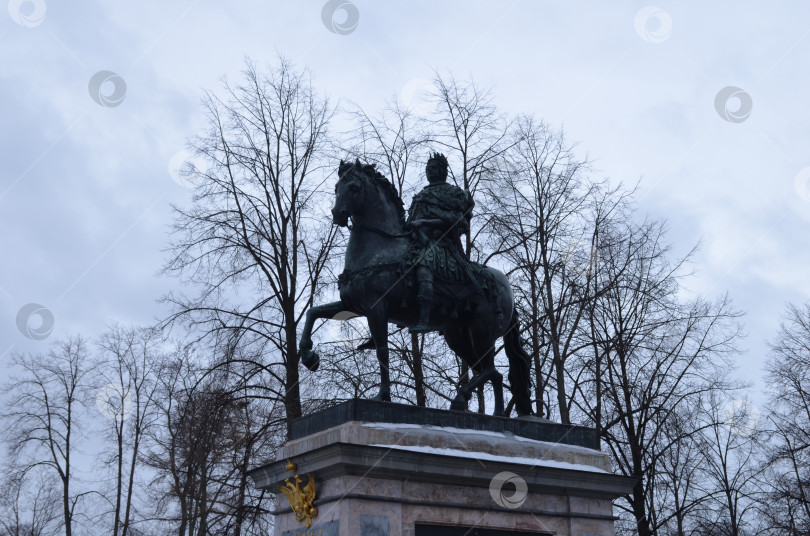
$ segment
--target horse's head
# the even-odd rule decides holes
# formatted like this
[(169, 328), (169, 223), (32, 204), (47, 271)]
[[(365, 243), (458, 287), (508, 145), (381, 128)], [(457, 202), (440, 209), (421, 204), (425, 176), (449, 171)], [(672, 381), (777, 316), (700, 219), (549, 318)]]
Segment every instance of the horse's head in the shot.
[(383, 228), (393, 233), (404, 224), (404, 211), (403, 204), (394, 186), (376, 169), (374, 164), (361, 164), (359, 160), (354, 163), (340, 162), (338, 173), (339, 178), (335, 188), (336, 195), (335, 204), (332, 210), (334, 224), (341, 226), (347, 226), (349, 216), (357, 223), (365, 217), (375, 220), (374, 228)]
[(366, 200), (366, 187), (368, 180), (367, 167), (374, 167), (361, 164), (358, 159), (355, 163), (346, 163), (341, 160), (338, 172), (339, 178), (335, 188), (335, 203), (332, 211), (334, 224), (343, 227), (347, 226), (349, 217), (358, 215), (365, 206)]

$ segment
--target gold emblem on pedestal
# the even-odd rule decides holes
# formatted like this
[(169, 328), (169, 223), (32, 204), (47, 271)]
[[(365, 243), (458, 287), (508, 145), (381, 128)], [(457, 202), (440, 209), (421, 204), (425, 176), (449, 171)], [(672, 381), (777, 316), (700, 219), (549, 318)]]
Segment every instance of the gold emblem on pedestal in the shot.
[[(296, 474), (294, 476), (295, 483), (291, 482), (290, 478), (285, 479), (285, 486), (277, 486), (277, 489), (281, 491), (287, 498), (295, 516), (298, 522), (304, 522), (307, 529), (312, 525), (312, 518), (317, 516), (317, 509), (313, 504), (316, 494), (316, 489), (315, 482), (311, 474), (307, 474), (309, 481), (302, 489), (302, 481), (300, 475)], [(285, 467), (290, 473), (296, 473), (298, 467), (288, 459), (288, 463)]]

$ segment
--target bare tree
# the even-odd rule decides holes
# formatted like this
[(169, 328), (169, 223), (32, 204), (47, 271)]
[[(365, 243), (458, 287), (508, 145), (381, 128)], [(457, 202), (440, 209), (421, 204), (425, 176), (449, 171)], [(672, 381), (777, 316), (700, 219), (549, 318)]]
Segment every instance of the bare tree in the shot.
[[(673, 264), (667, 260), (667, 248), (663, 241), (663, 225), (656, 223), (646, 223), (622, 234), (627, 238), (599, 256), (599, 269), (617, 281), (599, 298), (593, 318), (594, 338), (598, 342), (604, 365), (603, 377), (594, 380), (602, 382), (602, 436), (619, 472), (639, 479), (626, 504), (616, 505), (634, 518), (638, 534), (646, 536), (654, 533), (654, 484), (660, 458), (681, 439), (664, 435), (666, 425), (689, 401), (722, 386), (717, 371), (722, 367), (725, 356), (734, 351), (734, 342), (739, 333), (737, 315), (726, 297), (713, 304), (699, 299), (683, 302), (677, 298), (686, 258)], [(585, 398), (583, 402), (590, 405), (590, 415), (594, 416), (593, 400)], [(684, 434), (694, 433), (685, 429)]]
[(695, 431), (698, 400), (684, 405), (678, 413), (672, 415), (664, 425), (662, 444), (672, 445), (660, 454), (653, 484), (653, 508), (651, 512), (651, 522), (657, 534), (679, 536), (689, 534), (698, 516), (705, 507), (708, 500), (701, 471), (703, 457), (702, 446), (699, 440), (699, 432)]
[[(222, 515), (219, 532), (235, 536), (265, 534), (269, 530), (270, 514), (265, 505), (265, 492), (253, 489), (247, 478), (247, 470), (271, 458), (284, 440), (289, 421), (286, 417), (283, 402), (273, 394), (274, 389), (268, 389), (268, 375), (262, 374), (263, 368), (256, 365), (261, 361), (260, 357), (249, 353), (253, 348), (234, 344), (222, 358), (213, 362), (199, 379), (191, 395), (205, 400), (213, 396), (221, 402), (224, 419), (220, 428), (208, 429), (219, 422), (215, 420), (204, 421), (209, 425), (195, 428), (204, 435), (213, 433), (224, 450), (220, 459), (213, 460), (219, 468), (209, 481), (217, 489), (218, 509)], [(313, 411), (313, 396), (309, 395), (301, 401), (304, 409)]]
[(150, 328), (128, 328), (114, 324), (101, 337), (98, 343), (101, 355), (97, 370), (101, 371), (102, 380), (105, 384), (100, 391), (100, 409), (106, 418), (107, 430), (113, 446), (106, 462), (114, 471), (114, 490), (106, 495), (108, 501), (112, 506), (112, 535), (126, 536), (135, 522), (136, 474), (140, 467), (140, 456), (147, 431), (154, 425), (156, 417), (155, 396), (163, 363), (162, 348), (166, 341), (159, 332)]
[(47, 355), (14, 355), (13, 362), (20, 371), (4, 389), (9, 398), (2, 416), (7, 432), (5, 436), (13, 462), (21, 471), (26, 472), (41, 467), (48, 473), (58, 478), (61, 498), (61, 519), (65, 535), (72, 536), (78, 506), (87, 492), (76, 492), (74, 488), (75, 481), (73, 456), (77, 447), (75, 441), (79, 426), (79, 411), (84, 405), (84, 391), (89, 381), (88, 352), (85, 342), (79, 336), (63, 341), (58, 341)]
[[(197, 366), (193, 350), (178, 347), (171, 353), (159, 379), (158, 395), (155, 401), (160, 421), (148, 429), (148, 447), (141, 459), (153, 470), (154, 477), (149, 485), (152, 500), (156, 506), (153, 517), (172, 527), (173, 532), (179, 536), (207, 536), (215, 534), (238, 536), (266, 534), (269, 529), (270, 514), (264, 504), (266, 498), (263, 492), (252, 489), (247, 477), (247, 470), (268, 458), (281, 442), (285, 426), (281, 400), (275, 400), (279, 415), (270, 415), (275, 408), (262, 405), (260, 400), (246, 392), (243, 386), (235, 388), (221, 367)], [(274, 430), (268, 430), (267, 422), (280, 423)]]
[(321, 290), (320, 279), (329, 266), (329, 255), (336, 234), (321, 203), (331, 161), (325, 158), (330, 146), (326, 131), (333, 112), (328, 102), (317, 95), (307, 73), (298, 71), (282, 57), (265, 75), (249, 62), (240, 85), (224, 84), (225, 97), (207, 93), (204, 103), (208, 117), (208, 131), (192, 142), (197, 154), (207, 165), (187, 169), (196, 189), (191, 208), (176, 208), (175, 235), (166, 272), (179, 275), (201, 291), (193, 298), (171, 294), (167, 297), (177, 311), (167, 322), (186, 319), (210, 337), (223, 355), (236, 345), (253, 346), (257, 370), (272, 377), (265, 385), (284, 405), (289, 422), (302, 415), (299, 383), (297, 329), (302, 316)]
[(783, 534), (796, 535), (810, 533), (810, 305), (799, 306), (791, 304), (787, 308), (775, 338), (770, 344), (767, 381), (770, 392), (769, 422), (774, 434), (768, 446), (768, 453), (770, 464), (769, 475), (772, 486), (767, 498), (770, 508), (764, 508), (761, 514), (770, 518), (771, 525)]
[(510, 268), (509, 274), (516, 282), (518, 300), (526, 319), (529, 350), (535, 369), (535, 396), (538, 415), (550, 414), (548, 403), (544, 403), (549, 385), (556, 385), (556, 403), (562, 423), (570, 424), (570, 409), (579, 387), (576, 376), (569, 392), (567, 388), (568, 359), (589, 346), (590, 340), (581, 329), (593, 301), (612, 281), (602, 278), (597, 285), (595, 262), (599, 247), (600, 229), (619, 213), (625, 198), (615, 190), (610, 190), (586, 178), (586, 162), (577, 159), (561, 133), (553, 131), (529, 115), (516, 119), (508, 150), (501, 156), (498, 180), (486, 185), (491, 208), (490, 219), (494, 250), (490, 257), (501, 256)]
[(349, 117), (354, 128), (347, 139), (347, 145), (344, 149), (347, 153), (368, 163), (375, 164), (381, 172), (389, 178), (400, 196), (404, 198), (418, 183), (411, 177), (414, 161), (420, 156), (417, 152), (426, 148), (432, 137), (425, 125), (424, 119), (415, 115), (396, 100), (391, 100), (379, 115), (371, 115), (355, 104), (349, 111)]
[(0, 533), (4, 536), (47, 536), (58, 533), (60, 517), (61, 499), (55, 477), (42, 471), (38, 466), (21, 471), (6, 469), (2, 478), (0, 492)]
[[(444, 77), (437, 74), (434, 80), (434, 92), (432, 97), (435, 113), (432, 119), (436, 134), (433, 138), (434, 143), (446, 150), (450, 166), (450, 177), (459, 186), (469, 191), (475, 196), (481, 186), (493, 178), (499, 158), (510, 146), (509, 131), (510, 123), (504, 114), (498, 111), (490, 90), (482, 88), (473, 81), (461, 82), (451, 75)], [(474, 251), (476, 238), (487, 223), (478, 218), (466, 236), (465, 251), (467, 257), (476, 260), (484, 254)], [(481, 197), (476, 200), (480, 207)]]
[(222, 410), (227, 402), (222, 394), (202, 388), (195, 393), (204, 372), (194, 366), (191, 354), (179, 348), (177, 354), (170, 358), (160, 379), (160, 393), (157, 402), (161, 425), (148, 431), (150, 447), (144, 454), (144, 460), (156, 473), (151, 486), (153, 497), (159, 506), (158, 517), (164, 521), (173, 523), (178, 536), (207, 535), (210, 525), (216, 525), (218, 520), (212, 511), (216, 493), (211, 485), (212, 475), (222, 453), (220, 447), (223, 422)]
[(703, 510), (700, 525), (712, 535), (737, 536), (747, 533), (746, 527), (753, 526), (760, 486), (759, 478), (764, 468), (759, 459), (760, 447), (764, 438), (759, 426), (758, 415), (753, 405), (742, 399), (735, 399), (717, 392), (711, 392), (702, 408), (701, 417), (705, 424), (699, 433), (700, 449), (703, 454), (701, 466), (708, 497), (712, 500), (714, 508)]

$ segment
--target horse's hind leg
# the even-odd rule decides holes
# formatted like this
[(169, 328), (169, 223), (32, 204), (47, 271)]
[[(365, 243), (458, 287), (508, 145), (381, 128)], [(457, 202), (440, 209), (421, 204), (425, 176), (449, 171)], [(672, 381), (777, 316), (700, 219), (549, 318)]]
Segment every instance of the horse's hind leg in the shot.
[(495, 349), (493, 344), (490, 351), (491, 353), (491, 362), (489, 377), (493, 388), (494, 404), (494, 410), (493, 415), (498, 416), (504, 416), (503, 376), (496, 368), (494, 364), (494, 359)]
[[(466, 409), (467, 403), (476, 389), (488, 381), (492, 383), (494, 398), (494, 415), (502, 417), (504, 413), (503, 400), (503, 378), (494, 365), (494, 357), (495, 349), (493, 343), (481, 340), (475, 341), (467, 329), (447, 331), (445, 337), (449, 347), (468, 364), (475, 374), (469, 383), (460, 387), (455, 399), (451, 403), (451, 410), (462, 411)], [(483, 348), (484, 352), (479, 352), (476, 348)]]
[(390, 388), (389, 359), (388, 338), (388, 321), (386, 308), (382, 304), (378, 304), (367, 316), (370, 334), (375, 346), (380, 367), (380, 389), (378, 394), (373, 398), (374, 400), (391, 401)]
[(467, 403), (476, 389), (487, 382), (491, 382), (493, 388), (494, 404), (493, 416), (504, 416), (503, 385), (503, 381), (502, 374), (493, 366), (486, 369), (476, 374), (470, 382), (466, 385), (461, 387), (456, 397), (451, 403), (451, 410), (462, 411), (466, 409)]

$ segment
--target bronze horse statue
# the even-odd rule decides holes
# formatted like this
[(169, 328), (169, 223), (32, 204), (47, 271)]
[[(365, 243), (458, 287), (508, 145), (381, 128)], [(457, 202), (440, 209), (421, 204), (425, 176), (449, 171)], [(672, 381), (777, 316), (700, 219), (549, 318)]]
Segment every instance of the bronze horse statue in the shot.
[[(366, 317), (373, 344), (363, 346), (375, 348), (380, 367), (380, 389), (375, 400), (390, 401), (388, 322), (412, 328), (417, 322), (418, 309), (413, 288), (413, 267), (406, 266), (404, 261), (410, 238), (405, 225), (403, 204), (392, 184), (370, 165), (345, 163), (341, 161), (333, 210), (333, 224), (350, 228), (343, 272), (339, 279), (340, 301), (312, 307), (307, 313), (299, 348), (303, 364), (314, 372), (319, 366), (319, 355), (312, 350), (311, 332), (315, 320), (332, 318), (343, 312)], [(494, 362), (496, 340), (502, 336), (509, 363), (509, 383), (518, 415), (531, 415), (530, 382), (530, 359), (521, 346), (517, 314), (510, 285), (504, 273), (487, 267), (475, 264), (476, 271), (489, 281), (487, 297), (480, 290), (480, 285), (466, 285), (479, 291), (469, 293), (463, 308), (452, 302), (457, 293), (452, 287), (446, 290), (430, 315), (430, 328), (442, 332), (449, 347), (470, 366), (474, 373), (472, 380), (460, 388), (451, 405), (451, 410), (465, 410), (473, 391), (487, 381), (491, 382), (494, 393), (494, 415), (504, 416), (503, 379)]]

